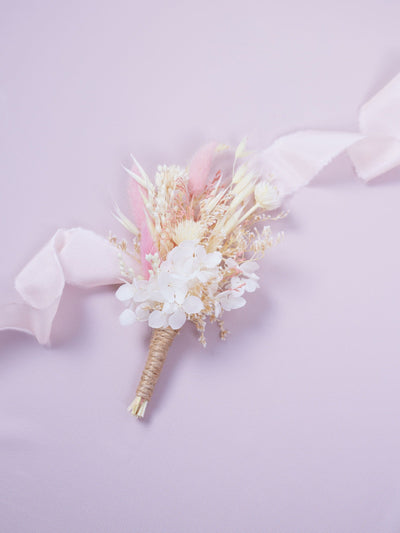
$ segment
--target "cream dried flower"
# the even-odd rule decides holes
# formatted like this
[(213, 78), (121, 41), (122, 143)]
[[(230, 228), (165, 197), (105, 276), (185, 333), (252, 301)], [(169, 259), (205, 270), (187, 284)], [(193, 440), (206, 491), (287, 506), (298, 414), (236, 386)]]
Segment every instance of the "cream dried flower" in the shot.
[(271, 211), (276, 209), (281, 206), (282, 200), (282, 195), (280, 191), (277, 186), (269, 182), (264, 181), (260, 181), (255, 187), (254, 191), (254, 195), (257, 206), (267, 211)]
[(185, 241), (200, 241), (204, 233), (204, 229), (200, 221), (188, 219), (189, 220), (183, 220), (177, 224), (173, 232), (173, 240), (177, 246), (178, 245)]

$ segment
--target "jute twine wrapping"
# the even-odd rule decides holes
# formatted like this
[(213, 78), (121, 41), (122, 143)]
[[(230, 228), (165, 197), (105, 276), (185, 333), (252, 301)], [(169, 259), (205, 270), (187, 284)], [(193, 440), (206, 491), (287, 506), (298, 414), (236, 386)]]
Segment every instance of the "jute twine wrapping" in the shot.
[(139, 385), (136, 392), (136, 396), (141, 398), (142, 400), (149, 401), (153, 393), (156, 384), (158, 380), (165, 360), (169, 349), (178, 331), (169, 327), (167, 328), (154, 329), (151, 338), (148, 355), (145, 367), (143, 371)]

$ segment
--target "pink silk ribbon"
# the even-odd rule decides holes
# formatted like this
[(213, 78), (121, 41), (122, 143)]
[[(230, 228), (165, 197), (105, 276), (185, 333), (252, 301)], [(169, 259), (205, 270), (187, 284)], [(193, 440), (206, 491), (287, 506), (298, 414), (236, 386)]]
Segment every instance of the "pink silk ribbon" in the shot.
[(274, 177), (281, 184), (284, 194), (290, 194), (309, 183), (317, 174), (339, 154), (346, 150), (351, 160), (355, 170), (359, 177), (366, 181), (370, 180), (394, 168), (400, 164), (400, 74), (399, 74), (366, 103), (361, 107), (359, 115), (359, 132), (317, 131), (313, 130), (299, 131), (279, 138), (273, 142), (271, 146), (262, 152), (261, 157), (264, 170)]
[[(306, 185), (341, 152), (346, 151), (352, 162), (356, 172), (363, 180), (368, 181), (400, 165), (400, 74), (361, 107), (359, 118), (359, 132), (300, 131), (280, 137), (261, 153), (261, 160), (265, 171), (281, 184), (283, 194), (288, 195)], [(24, 331), (34, 335), (41, 344), (49, 342), (52, 325), (65, 285), (69, 284), (87, 288), (122, 283), (123, 277), (121, 273), (118, 254), (120, 250), (106, 239), (89, 230), (75, 228), (67, 230), (60, 229), (27, 265), (16, 278), (15, 287), (23, 301), (0, 307), (0, 330), (13, 329)], [(123, 253), (123, 261), (137, 273), (139, 267), (132, 257)]]
[(55, 316), (66, 284), (88, 288), (122, 283), (124, 279), (121, 273), (119, 252), (121, 253), (124, 263), (129, 267), (137, 269), (137, 263), (128, 255), (122, 252), (106, 239), (89, 230), (77, 228), (67, 230), (59, 229), (50, 240), (33, 258), (24, 268), (17, 277), (15, 281), (16, 290), (22, 298), (22, 302), (12, 303), (0, 309), (0, 330), (13, 329), (27, 332), (35, 336), (40, 343), (44, 344), (49, 341), (52, 324)]

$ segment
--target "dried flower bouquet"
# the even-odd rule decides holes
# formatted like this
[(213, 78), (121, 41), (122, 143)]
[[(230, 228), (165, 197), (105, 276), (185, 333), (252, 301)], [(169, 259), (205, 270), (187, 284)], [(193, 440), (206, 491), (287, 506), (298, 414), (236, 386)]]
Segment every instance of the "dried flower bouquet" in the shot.
[[(259, 286), (258, 261), (280, 236), (274, 239), (269, 224), (259, 229), (260, 223), (283, 217), (283, 212), (273, 217), (267, 213), (276, 210), (281, 206), (283, 194), (271, 176), (267, 179), (263, 176), (251, 154), (246, 152), (246, 139), (233, 152), (225, 145), (208, 144), (195, 154), (188, 168), (176, 166), (159, 166), (153, 183), (135, 159), (132, 171), (127, 169), (131, 181), (129, 190), (132, 207), (132, 221), (117, 208), (117, 217), (132, 235), (132, 248), (141, 258), (142, 273), (134, 275), (117, 289), (116, 297), (127, 305), (120, 315), (121, 324), (128, 325), (138, 321), (147, 321), (153, 332), (147, 362), (130, 411), (138, 417), (142, 417), (153, 392), (169, 348), (176, 334), (188, 319), (194, 323), (200, 334), (200, 342), (205, 345), (205, 329), (207, 320), (218, 323), (222, 340), (227, 335), (222, 318), (224, 312), (243, 307), (246, 303), (245, 293), (255, 291)], [(130, 272), (121, 257), (121, 270), (126, 280)], [(230, 160), (230, 167), (224, 172), (222, 164)]]

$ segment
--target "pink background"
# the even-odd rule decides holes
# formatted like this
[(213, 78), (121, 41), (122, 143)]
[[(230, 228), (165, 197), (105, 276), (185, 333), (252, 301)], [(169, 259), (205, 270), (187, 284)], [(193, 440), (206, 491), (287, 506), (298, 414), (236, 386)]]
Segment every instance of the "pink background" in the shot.
[[(68, 290), (56, 319), (52, 349), (43, 348), (27, 335), (10, 332), (0, 334), (0, 529), (2, 533), (123, 533), (400, 532), (400, 378), (399, 277), (400, 169), (366, 186), (355, 177), (347, 157), (341, 156), (291, 202), (291, 215), (275, 229), (286, 229), (286, 239), (263, 260), (261, 291), (249, 297), (246, 309), (226, 315), (231, 337), (221, 344), (213, 327), (208, 327), (208, 348), (203, 351), (191, 326), (185, 329), (174, 345), (143, 424), (126, 414), (144, 363), (149, 333), (144, 325), (123, 329), (118, 324), (119, 305), (110, 289), (90, 291)], [(131, 151), (151, 173), (160, 162), (184, 164), (199, 145), (211, 139), (234, 143), (249, 133), (253, 147), (264, 148), (278, 135), (301, 128), (357, 129), (357, 108), (400, 70), (399, 22), (400, 3), (392, 0), (322, 2), (317, 0), (168, 2), (0, 1), (0, 125), (1, 301), (13, 300), (13, 277), (58, 227), (82, 226), (106, 235), (110, 229), (124, 235), (111, 214), (114, 199), (126, 208), (124, 172)]]

